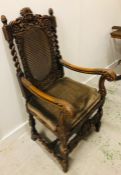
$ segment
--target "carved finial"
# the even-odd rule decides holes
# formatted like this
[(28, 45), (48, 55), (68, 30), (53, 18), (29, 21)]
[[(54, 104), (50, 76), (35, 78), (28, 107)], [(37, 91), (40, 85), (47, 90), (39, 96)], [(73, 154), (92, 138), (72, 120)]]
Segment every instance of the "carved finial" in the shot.
[(20, 11), (21, 16), (25, 16), (28, 15), (33, 14), (32, 10), (28, 7), (24, 8)]
[(48, 8), (50, 9), (48, 11), (51, 16), (53, 16), (54, 13), (52, 8)]
[(2, 23), (5, 25), (7, 25), (7, 18), (3, 15), (2, 14), (1, 19)]

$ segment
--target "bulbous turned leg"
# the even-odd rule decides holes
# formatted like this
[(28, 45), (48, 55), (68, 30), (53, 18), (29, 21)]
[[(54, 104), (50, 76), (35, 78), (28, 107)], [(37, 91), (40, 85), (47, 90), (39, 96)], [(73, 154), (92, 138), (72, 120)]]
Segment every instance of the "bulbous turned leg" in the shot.
[(31, 127), (31, 139), (34, 141), (36, 141), (38, 137), (38, 135), (37, 131), (35, 127), (35, 120), (32, 114), (29, 114), (29, 123)]

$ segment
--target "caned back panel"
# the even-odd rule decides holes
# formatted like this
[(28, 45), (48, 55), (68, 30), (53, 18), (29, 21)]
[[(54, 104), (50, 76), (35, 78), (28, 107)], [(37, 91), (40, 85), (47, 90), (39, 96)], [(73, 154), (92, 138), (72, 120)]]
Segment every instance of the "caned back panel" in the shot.
[(48, 39), (45, 33), (39, 28), (33, 28), (28, 31), (30, 32), (25, 32), (23, 36), (22, 35), (23, 41), (23, 45), (24, 43), (23, 50), (24, 54), (25, 54), (28, 66), (33, 77), (35, 79), (39, 81), (41, 81), (50, 73), (51, 67), (51, 52)]

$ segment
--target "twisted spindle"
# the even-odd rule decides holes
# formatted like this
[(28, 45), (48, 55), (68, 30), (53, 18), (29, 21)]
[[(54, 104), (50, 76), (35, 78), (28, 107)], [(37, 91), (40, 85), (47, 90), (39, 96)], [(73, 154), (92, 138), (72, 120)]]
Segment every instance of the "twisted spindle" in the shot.
[(12, 58), (13, 56), (14, 65), (16, 69), (18, 75), (21, 76), (23, 75), (20, 65), (18, 58), (17, 53), (15, 49), (15, 45), (14, 45), (13, 41), (9, 41), (9, 49), (10, 47)]

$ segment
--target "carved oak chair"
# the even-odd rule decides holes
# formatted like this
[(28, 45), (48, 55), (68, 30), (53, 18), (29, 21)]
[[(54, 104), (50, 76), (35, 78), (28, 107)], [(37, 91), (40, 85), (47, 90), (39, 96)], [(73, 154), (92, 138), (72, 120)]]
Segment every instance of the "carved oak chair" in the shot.
[[(94, 127), (98, 132), (101, 125), (101, 119), (103, 112), (102, 108), (105, 100), (106, 93), (106, 89), (104, 85), (105, 80), (111, 81), (115, 80), (116, 75), (113, 71), (109, 69), (87, 68), (78, 67), (67, 62), (63, 60), (60, 54), (59, 49), (56, 32), (56, 21), (53, 15), (53, 10), (49, 8), (49, 15), (34, 15), (30, 8), (25, 8), (20, 11), (21, 16), (8, 24), (5, 16), (2, 16), (1, 18), (3, 25), (3, 30), (5, 38), (8, 42), (16, 69), (18, 79), (24, 96), (26, 100), (26, 105), (27, 111), (29, 115), (29, 119), (31, 128), (31, 136), (34, 141), (37, 140), (41, 141), (46, 148), (51, 153), (55, 156), (62, 166), (65, 173), (68, 169), (68, 157), (70, 152), (74, 149), (81, 139), (88, 135)], [(70, 78), (64, 76), (64, 72), (63, 67), (66, 67), (76, 72), (90, 74), (101, 75), (99, 82), (99, 91), (93, 88), (75, 81)], [(38, 133), (37, 129), (35, 127), (35, 117), (45, 126), (54, 133), (57, 139), (48, 141), (43, 135)]]

